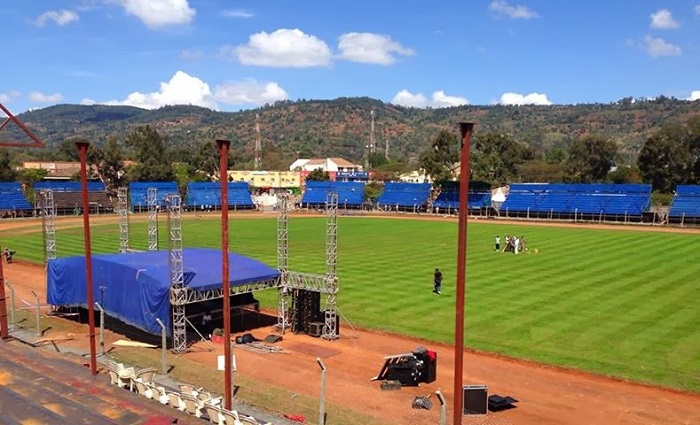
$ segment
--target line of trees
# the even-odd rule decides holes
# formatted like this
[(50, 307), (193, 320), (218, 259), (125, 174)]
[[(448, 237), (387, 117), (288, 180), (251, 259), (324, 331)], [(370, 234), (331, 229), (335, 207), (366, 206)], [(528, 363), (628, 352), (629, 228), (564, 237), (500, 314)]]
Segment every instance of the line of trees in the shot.
[[(488, 182), (495, 186), (516, 182), (619, 183), (650, 183), (654, 191), (670, 194), (679, 184), (700, 184), (700, 116), (694, 116), (684, 122), (671, 124), (663, 127), (645, 141), (638, 155), (636, 164), (626, 165), (616, 142), (600, 135), (590, 134), (577, 138), (567, 147), (555, 147), (545, 152), (538, 152), (526, 144), (516, 140), (512, 135), (492, 132), (476, 134), (472, 141), (471, 166), (471, 179)], [(420, 156), (420, 167), (435, 180), (451, 180), (457, 173), (460, 145), (456, 134), (442, 130)]]

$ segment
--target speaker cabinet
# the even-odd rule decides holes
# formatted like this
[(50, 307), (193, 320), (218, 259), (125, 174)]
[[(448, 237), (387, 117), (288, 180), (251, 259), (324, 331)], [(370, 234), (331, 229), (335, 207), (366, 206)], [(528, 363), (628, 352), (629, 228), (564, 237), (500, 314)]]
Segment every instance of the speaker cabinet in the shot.
[(463, 387), (463, 415), (486, 415), (488, 411), (488, 391), (486, 385), (468, 385)]
[(314, 337), (319, 337), (322, 335), (324, 324), (323, 322), (312, 322), (310, 323), (309, 324), (309, 328), (308, 335)]

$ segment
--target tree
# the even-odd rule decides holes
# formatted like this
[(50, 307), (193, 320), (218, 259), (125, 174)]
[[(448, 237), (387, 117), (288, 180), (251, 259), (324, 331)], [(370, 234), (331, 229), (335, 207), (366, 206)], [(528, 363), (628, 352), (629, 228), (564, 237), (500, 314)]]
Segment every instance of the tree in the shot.
[(611, 171), (608, 175), (608, 179), (614, 183), (618, 184), (629, 183), (641, 183), (641, 175), (639, 169), (636, 167), (622, 166), (618, 166), (617, 170)]
[[(518, 174), (518, 165), (523, 162), (523, 155), (526, 151), (523, 146), (519, 145), (510, 135), (494, 132), (477, 135), (474, 139), (474, 153), (472, 161), (473, 173), (474, 177), (488, 182), (500, 185), (514, 180)], [(533, 153), (528, 150), (529, 154)]]
[(73, 162), (79, 162), (80, 160), (78, 150), (75, 144), (75, 139), (68, 139), (61, 142), (58, 146), (56, 158), (59, 160)]
[(326, 181), (330, 180), (330, 177), (328, 173), (320, 168), (317, 168), (310, 172), (306, 178), (306, 181)]
[(421, 168), (432, 178), (434, 182), (452, 180), (455, 178), (455, 165), (459, 160), (459, 152), (458, 139), (457, 135), (445, 130), (441, 130), (431, 144), (430, 148), (425, 151), (421, 154), (419, 163)]
[(4, 148), (0, 148), (0, 181), (14, 181), (17, 177), (17, 173), (13, 166), (13, 161), (9, 151)]
[(572, 144), (569, 150), (569, 154), (566, 164), (566, 179), (571, 182), (578, 183), (587, 183), (604, 181), (613, 165), (616, 163), (618, 150), (617, 146), (613, 141), (597, 135), (588, 135), (575, 140)]
[(137, 128), (126, 136), (125, 141), (127, 146), (134, 151), (134, 158), (137, 163), (129, 169), (131, 181), (173, 181), (175, 177), (173, 169), (166, 146), (165, 140), (156, 130), (149, 126), (142, 126)]
[(548, 183), (562, 182), (564, 175), (564, 164), (552, 164), (542, 160), (535, 160), (523, 163), (518, 166), (518, 172), (522, 181), (529, 182), (550, 182)]
[(567, 154), (565, 150), (559, 147), (554, 147), (546, 151), (545, 155), (545, 159), (547, 163), (552, 164), (558, 164), (562, 163), (566, 160)]
[(103, 149), (91, 143), (88, 150), (87, 161), (95, 171), (99, 179), (104, 183), (108, 193), (115, 194), (123, 182), (124, 168), (124, 164), (123, 160), (124, 156), (116, 136), (111, 136), (107, 141)]
[(651, 183), (654, 190), (669, 193), (674, 189), (675, 185), (687, 183), (692, 181), (695, 162), (691, 150), (691, 136), (688, 130), (681, 124), (672, 124), (662, 128), (646, 140), (640, 152), (638, 159), (638, 166), (644, 181)]

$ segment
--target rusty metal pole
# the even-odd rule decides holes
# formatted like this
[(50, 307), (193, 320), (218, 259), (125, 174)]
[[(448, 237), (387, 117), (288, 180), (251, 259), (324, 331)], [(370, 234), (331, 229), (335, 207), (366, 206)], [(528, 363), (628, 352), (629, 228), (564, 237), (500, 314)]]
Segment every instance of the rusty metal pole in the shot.
[(464, 312), (466, 277), (467, 249), (467, 237), (468, 197), (470, 166), (470, 148), (473, 123), (460, 123), (461, 142), (459, 200), (457, 277), (455, 329), (455, 361), (454, 384), (454, 408), (453, 425), (462, 425), (463, 407), (463, 395), (462, 391), (463, 381), (464, 319)]
[(97, 375), (96, 356), (96, 344), (95, 325), (94, 304), (91, 247), (88, 189), (87, 178), (87, 151), (90, 143), (86, 141), (78, 141), (76, 144), (79, 153), (81, 168), (80, 172), (82, 185), (83, 223), (84, 232), (85, 262), (87, 286), (87, 303), (89, 327), (90, 362), (91, 374)]
[(9, 338), (9, 330), (7, 318), (7, 312), (6, 299), (5, 286), (3, 266), (2, 263), (3, 260), (0, 256), (0, 338), (5, 339)]
[(227, 173), (228, 163), (228, 153), (231, 141), (218, 139), (216, 142), (218, 146), (220, 157), (221, 208), (221, 216), (222, 238), (221, 244), (222, 256), (223, 313), (224, 337), (224, 383), (225, 387), (224, 392), (224, 406), (227, 410), (231, 410), (232, 398), (232, 388), (231, 373), (232, 365), (230, 336), (231, 338), (230, 309), (229, 255), (228, 200), (228, 177)]

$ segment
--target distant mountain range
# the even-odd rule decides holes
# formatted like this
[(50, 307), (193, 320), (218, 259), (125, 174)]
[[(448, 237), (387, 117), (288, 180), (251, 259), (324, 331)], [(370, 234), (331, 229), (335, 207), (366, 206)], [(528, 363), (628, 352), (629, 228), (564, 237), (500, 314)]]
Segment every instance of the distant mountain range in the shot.
[[(466, 106), (437, 109), (418, 109), (401, 107), (370, 98), (342, 98), (324, 101), (315, 100), (285, 101), (255, 109), (236, 112), (219, 112), (195, 106), (167, 106), (152, 111), (127, 106), (83, 105), (58, 105), (23, 113), (17, 116), (50, 147), (70, 138), (79, 137), (98, 143), (104, 142), (112, 133), (123, 137), (135, 126), (148, 124), (154, 126), (175, 145), (187, 145), (223, 137), (232, 139), (232, 146), (252, 158), (255, 135), (256, 115), (259, 115), (260, 132), (263, 146), (276, 145), (286, 158), (339, 156), (360, 163), (370, 139), (370, 111), (375, 110), (375, 138), (378, 151), (383, 153), (388, 139), (390, 157), (405, 161), (414, 160), (442, 128), (457, 132), (459, 121), (471, 121), (477, 124), (475, 132), (501, 132), (513, 134), (515, 139), (543, 152), (553, 147), (567, 147), (569, 142), (582, 134), (595, 133), (614, 139), (628, 157), (635, 155), (648, 136), (665, 124), (686, 119), (700, 113), (700, 101), (691, 102), (661, 97), (653, 100), (637, 100), (630, 98), (607, 104), (556, 105), (546, 106)], [(0, 134), (3, 139), (20, 137), (20, 133), (9, 126)], [(50, 151), (40, 154), (45, 157)]]

